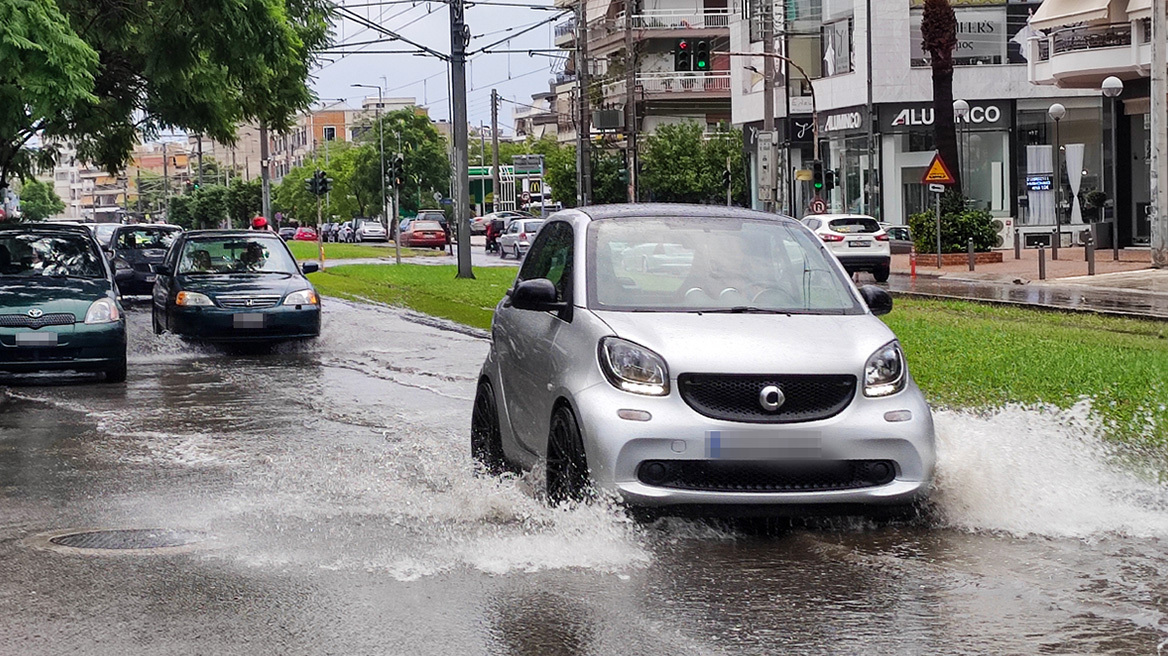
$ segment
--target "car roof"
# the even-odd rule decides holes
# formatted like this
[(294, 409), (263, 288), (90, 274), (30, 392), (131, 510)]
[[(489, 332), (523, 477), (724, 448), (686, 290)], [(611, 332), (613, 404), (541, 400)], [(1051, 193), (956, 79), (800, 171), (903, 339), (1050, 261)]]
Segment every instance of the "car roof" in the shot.
[(278, 238), (275, 234), (269, 231), (259, 230), (245, 230), (235, 229), (231, 230), (221, 229), (209, 229), (207, 230), (198, 230), (188, 231), (184, 233), (185, 237), (192, 238), (226, 236), (234, 236), (238, 237), (245, 236), (252, 236)]
[(30, 229), (52, 231), (69, 232), (88, 235), (92, 235), (91, 229), (86, 224), (78, 223), (23, 222), (13, 223), (6, 223), (0, 223), (0, 231), (26, 231)]
[(794, 219), (787, 216), (735, 207), (674, 203), (641, 203), (635, 204), (596, 205), (562, 211), (582, 215), (589, 220), (632, 219), (655, 218), (697, 217), (714, 219), (723, 218), (748, 218), (799, 223)]
[(840, 214), (814, 214), (805, 216), (804, 219), (809, 218), (813, 218), (829, 220), (852, 218), (861, 218), (875, 220), (875, 218), (869, 215), (849, 213), (842, 213)]

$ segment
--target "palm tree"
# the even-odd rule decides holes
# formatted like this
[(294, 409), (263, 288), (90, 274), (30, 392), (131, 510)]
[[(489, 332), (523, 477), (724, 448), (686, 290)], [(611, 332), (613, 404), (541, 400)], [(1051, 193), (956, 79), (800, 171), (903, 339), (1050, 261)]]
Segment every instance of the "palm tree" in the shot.
[(958, 164), (958, 154), (953, 109), (953, 56), (957, 43), (955, 14), (949, 0), (925, 0), (921, 28), (923, 49), (930, 54), (933, 86), (934, 124), (934, 135), (937, 148), (955, 179), (952, 189), (961, 193), (961, 183)]

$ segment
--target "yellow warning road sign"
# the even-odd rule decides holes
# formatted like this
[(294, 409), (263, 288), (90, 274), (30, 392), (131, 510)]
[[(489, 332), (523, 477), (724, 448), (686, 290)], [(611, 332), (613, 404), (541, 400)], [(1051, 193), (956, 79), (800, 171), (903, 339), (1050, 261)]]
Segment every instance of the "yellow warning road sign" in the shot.
[(922, 184), (941, 184), (948, 185), (955, 184), (955, 180), (942, 158), (939, 152), (936, 152), (922, 180)]

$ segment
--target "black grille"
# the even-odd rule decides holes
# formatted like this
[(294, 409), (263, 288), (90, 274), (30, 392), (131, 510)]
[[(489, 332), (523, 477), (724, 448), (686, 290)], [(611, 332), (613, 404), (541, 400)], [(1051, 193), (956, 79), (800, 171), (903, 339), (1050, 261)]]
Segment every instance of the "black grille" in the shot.
[(825, 491), (854, 489), (878, 486), (892, 481), (895, 476), (895, 464), (886, 460), (794, 461), (776, 462), (697, 460), (655, 460), (643, 462), (638, 469), (638, 479), (647, 485), (684, 490), (726, 492), (743, 492), (760, 493)]
[(7, 349), (4, 355), (4, 361), (17, 363), (26, 362), (60, 362), (76, 360), (81, 356), (80, 348), (57, 347), (51, 348), (22, 347), (13, 349)]
[(76, 322), (76, 317), (71, 313), (48, 313), (36, 318), (31, 317), (26, 314), (10, 314), (0, 315), (0, 327), (25, 327), (34, 329), (38, 329), (45, 326), (58, 325), (69, 325)]
[[(681, 374), (678, 379), (681, 396), (695, 411), (712, 418), (730, 421), (757, 423), (791, 423), (818, 420), (834, 416), (846, 408), (855, 394), (856, 377), (852, 375), (809, 375), (791, 374), (769, 375)], [(763, 388), (774, 385), (780, 389), (786, 399), (774, 413), (764, 409), (760, 402), (760, 393)]]
[(223, 307), (228, 308), (246, 308), (259, 309), (272, 307), (278, 304), (281, 297), (278, 295), (255, 295), (253, 296), (217, 296), (215, 300)]

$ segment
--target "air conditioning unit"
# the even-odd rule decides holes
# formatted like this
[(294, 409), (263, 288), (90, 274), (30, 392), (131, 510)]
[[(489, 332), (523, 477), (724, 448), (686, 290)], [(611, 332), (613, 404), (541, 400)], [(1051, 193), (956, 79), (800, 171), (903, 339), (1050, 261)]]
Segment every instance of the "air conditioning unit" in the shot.
[(1012, 216), (1004, 218), (993, 218), (992, 223), (997, 234), (994, 244), (994, 248), (1005, 249), (1013, 248), (1015, 230)]
[(1074, 238), (1076, 246), (1086, 246), (1088, 240), (1092, 235), (1092, 230), (1089, 228), (1075, 229), (1074, 234)]

